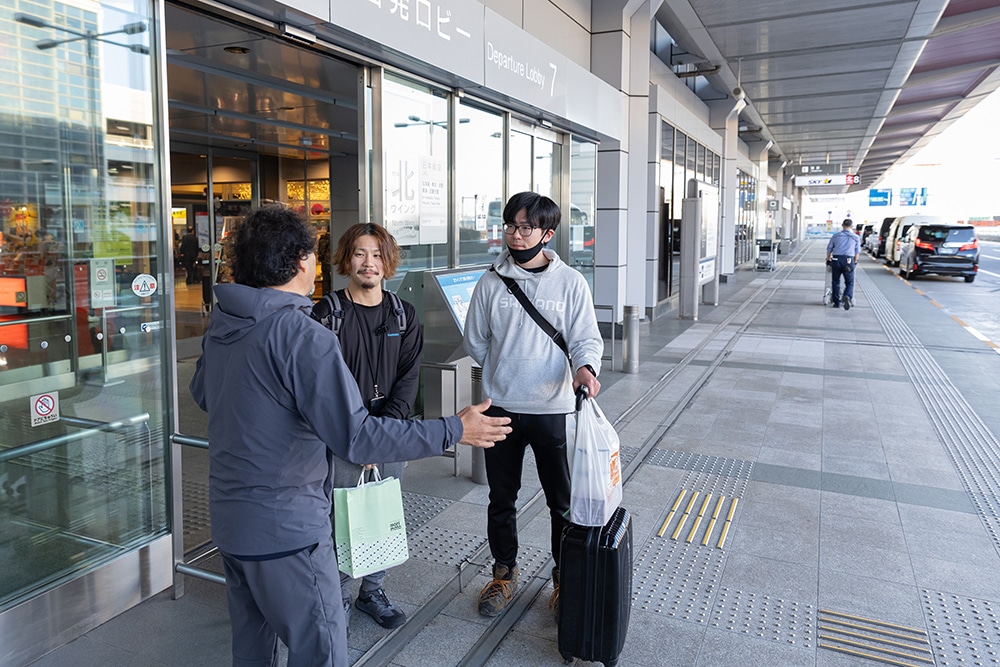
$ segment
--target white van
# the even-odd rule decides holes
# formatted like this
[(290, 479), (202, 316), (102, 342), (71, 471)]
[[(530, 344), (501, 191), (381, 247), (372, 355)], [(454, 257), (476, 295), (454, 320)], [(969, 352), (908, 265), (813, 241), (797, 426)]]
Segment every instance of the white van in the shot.
[(890, 226), (885, 246), (885, 263), (889, 266), (898, 266), (900, 258), (900, 246), (910, 227), (916, 223), (946, 223), (944, 219), (938, 216), (916, 215), (905, 215), (895, 219)]

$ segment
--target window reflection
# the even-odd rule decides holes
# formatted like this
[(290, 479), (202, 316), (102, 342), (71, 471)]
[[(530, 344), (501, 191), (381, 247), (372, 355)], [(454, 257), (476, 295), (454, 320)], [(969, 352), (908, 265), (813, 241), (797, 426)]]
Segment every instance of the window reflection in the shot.
[(0, 19), (0, 32), (16, 36), (7, 42), (2, 65), (9, 86), (0, 102), (0, 403), (4, 436), (0, 448), (0, 472), (5, 500), (0, 511), (0, 610), (148, 541), (166, 529), (163, 453), (164, 389), (164, 306), (159, 228), (161, 209), (156, 193), (157, 153), (151, 129), (155, 115), (151, 88), (148, 17), (93, 2), (81, 7), (57, 3), (20, 3), (28, 13), (5, 12)]
[(570, 209), (568, 218), (569, 228), (569, 263), (576, 268), (586, 277), (592, 292), (594, 288), (593, 279), (595, 260), (596, 186), (596, 171), (597, 145), (574, 138), (571, 143), (570, 174)]
[(462, 103), (459, 108), (459, 117), (469, 121), (459, 125), (457, 136), (456, 188), (458, 193), (459, 265), (483, 264), (492, 262), (502, 249), (503, 239), (501, 214), (503, 202), (503, 116)]
[(385, 220), (380, 221), (395, 237), (402, 249), (403, 258), (396, 277), (397, 282), (411, 269), (443, 268), (448, 267), (448, 208), (449, 196), (447, 174), (448, 162), (448, 104), (444, 95), (428, 88), (387, 75), (383, 86), (384, 210)]

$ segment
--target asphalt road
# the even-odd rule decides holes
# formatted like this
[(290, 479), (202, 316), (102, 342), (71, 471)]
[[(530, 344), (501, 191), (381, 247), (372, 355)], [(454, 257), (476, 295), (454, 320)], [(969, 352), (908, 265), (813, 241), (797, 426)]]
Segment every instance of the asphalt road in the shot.
[(919, 290), (942, 308), (945, 312), (966, 325), (972, 335), (979, 337), (985, 342), (995, 344), (1000, 351), (1000, 241), (987, 241), (980, 239), (980, 262), (978, 275), (973, 283), (965, 283), (961, 277), (923, 276), (915, 277), (909, 281), (912, 287)]

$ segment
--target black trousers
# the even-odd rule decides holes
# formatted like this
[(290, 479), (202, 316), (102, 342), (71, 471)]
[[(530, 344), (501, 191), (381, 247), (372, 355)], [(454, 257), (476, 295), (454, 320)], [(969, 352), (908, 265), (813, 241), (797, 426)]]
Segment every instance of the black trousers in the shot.
[(512, 413), (492, 405), (485, 413), (490, 416), (509, 416), (512, 430), (505, 439), (485, 451), (486, 472), (490, 489), (489, 498), (487, 532), (492, 555), (497, 563), (510, 567), (517, 563), (518, 541), (516, 518), (516, 503), (521, 484), (523, 461), (526, 447), (531, 445), (536, 463), (539, 480), (544, 491), (551, 518), (551, 549), (557, 568), (560, 561), (560, 545), (563, 528), (569, 524), (570, 479), (566, 453), (566, 414), (546, 414), (542, 415)]

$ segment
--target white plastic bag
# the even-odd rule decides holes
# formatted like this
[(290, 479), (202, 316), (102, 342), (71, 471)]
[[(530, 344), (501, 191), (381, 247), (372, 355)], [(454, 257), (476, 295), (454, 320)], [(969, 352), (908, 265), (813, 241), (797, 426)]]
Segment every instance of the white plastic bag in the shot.
[(611, 423), (606, 419), (594, 398), (583, 399), (580, 409), (567, 419), (567, 456), (571, 478), (570, 522), (582, 526), (604, 526), (621, 503), (622, 497), (622, 484), (619, 454), (619, 438)]

